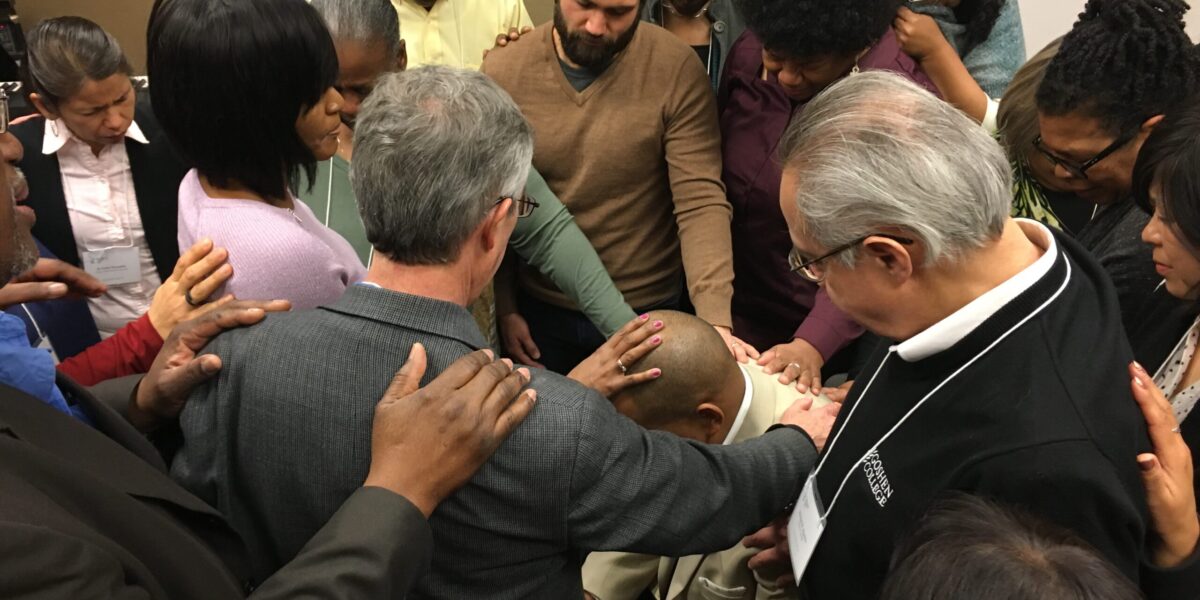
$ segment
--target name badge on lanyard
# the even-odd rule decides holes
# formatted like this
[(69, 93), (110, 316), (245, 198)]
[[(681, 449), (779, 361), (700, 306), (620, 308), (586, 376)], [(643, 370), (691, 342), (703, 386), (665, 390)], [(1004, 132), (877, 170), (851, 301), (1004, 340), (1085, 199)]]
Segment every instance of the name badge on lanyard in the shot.
[(788, 543), (793, 571), (797, 582), (801, 580), (809, 563), (813, 556), (818, 543), (826, 528), (826, 517), (816, 483), (816, 475), (812, 474), (808, 478), (787, 525)]
[(85, 271), (107, 285), (123, 285), (137, 283), (141, 278), (140, 260), (138, 248), (131, 246), (80, 252)]

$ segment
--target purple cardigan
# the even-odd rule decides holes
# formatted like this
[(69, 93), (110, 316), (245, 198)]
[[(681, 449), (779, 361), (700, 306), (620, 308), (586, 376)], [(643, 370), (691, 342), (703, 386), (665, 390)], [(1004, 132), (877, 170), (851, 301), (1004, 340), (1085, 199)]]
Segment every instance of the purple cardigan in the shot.
[(324, 226), (303, 202), (295, 201), (293, 210), (276, 207), (259, 201), (211, 198), (203, 190), (194, 168), (182, 180), (179, 192), (178, 237), (181, 253), (205, 236), (212, 239), (216, 246), (226, 248), (234, 274), (220, 294), (231, 293), (240, 299), (255, 300), (284, 299), (291, 301), (294, 309), (307, 309), (334, 302), (341, 297), (346, 287), (365, 279), (366, 271), (350, 244), (334, 231)]
[[(798, 337), (811, 343), (826, 360), (861, 334), (862, 328), (833, 305), (826, 293), (817, 285), (789, 271), (787, 256), (792, 243), (778, 202), (782, 173), (776, 150), (793, 114), (800, 109), (786, 96), (773, 74), (766, 81), (762, 77), (762, 45), (749, 30), (733, 45), (718, 94), (723, 142), (723, 179), (733, 211), (732, 234), (735, 276), (732, 306), (735, 334), (762, 351)], [(936, 88), (913, 60), (901, 51), (890, 27), (886, 35), (858, 62), (862, 70), (890, 70), (900, 74), (937, 93)]]

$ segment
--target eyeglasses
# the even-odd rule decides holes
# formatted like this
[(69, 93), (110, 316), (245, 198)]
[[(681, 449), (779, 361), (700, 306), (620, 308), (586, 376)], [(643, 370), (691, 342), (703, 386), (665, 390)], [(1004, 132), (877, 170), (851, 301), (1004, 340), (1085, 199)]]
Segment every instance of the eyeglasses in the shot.
[(1033, 142), (1035, 149), (1053, 164), (1062, 168), (1075, 178), (1087, 180), (1087, 171), (1106, 158), (1130, 142), (1137, 134), (1127, 134), (1120, 137), (1091, 159), (1081, 164), (1076, 164), (1061, 158), (1051, 153), (1043, 144), (1042, 136), (1038, 135)]
[(499, 198), (494, 204), (495, 207), (509, 199), (513, 200), (518, 218), (524, 218), (530, 216), (540, 205), (533, 197), (526, 194), (520, 198), (509, 196)]
[(810, 259), (806, 257), (797, 249), (793, 247), (788, 258), (791, 271), (800, 275), (811, 282), (820, 283), (825, 280), (826, 274), (819, 264), (823, 261), (857, 246), (872, 237), (881, 237), (892, 240), (904, 245), (910, 245), (916, 242), (911, 239), (887, 234), (875, 233), (864, 236), (835, 249), (819, 257)]

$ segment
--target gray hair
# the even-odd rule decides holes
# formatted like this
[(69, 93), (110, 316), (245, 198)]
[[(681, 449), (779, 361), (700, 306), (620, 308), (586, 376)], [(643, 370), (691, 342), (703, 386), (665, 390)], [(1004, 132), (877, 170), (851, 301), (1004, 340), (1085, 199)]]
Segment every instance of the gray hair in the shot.
[(456, 260), (462, 245), (501, 197), (522, 198), (533, 155), (533, 131), (512, 99), (493, 80), (478, 72), (439, 66), (429, 66), (384, 76), (362, 107), (354, 134), (355, 149), (350, 176), (369, 241), (377, 251), (403, 264), (444, 264)]
[(27, 35), (26, 93), (36, 93), (49, 108), (56, 109), (59, 103), (72, 97), (89, 81), (100, 81), (117, 74), (132, 75), (132, 68), (115, 38), (94, 22), (80, 17), (68, 16), (44, 20)]
[[(798, 181), (797, 203), (805, 234), (825, 248), (834, 249), (886, 227), (898, 228), (924, 242), (928, 266), (942, 261), (955, 262), (1002, 234), (1012, 203), (1012, 171), (998, 143), (966, 115), (915, 84), (896, 75), (879, 71), (851, 75), (815, 97), (787, 130), (780, 145), (780, 156)], [(857, 254), (853, 249), (840, 256), (851, 267)]]
[(379, 42), (383, 43), (388, 50), (390, 56), (398, 56), (401, 49), (401, 37), (398, 13), (390, 0), (311, 0), (311, 5), (323, 16), (332, 37), (336, 41), (354, 41), (368, 45)]

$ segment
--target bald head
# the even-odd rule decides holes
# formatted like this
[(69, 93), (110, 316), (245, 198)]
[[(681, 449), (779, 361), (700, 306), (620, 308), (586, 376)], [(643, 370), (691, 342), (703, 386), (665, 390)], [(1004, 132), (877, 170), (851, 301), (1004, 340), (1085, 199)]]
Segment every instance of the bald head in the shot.
[[(619, 393), (613, 401), (620, 411), (647, 428), (662, 429), (671, 424), (697, 417), (697, 408), (706, 403), (715, 405), (728, 415), (731, 409), (735, 415), (741, 402), (744, 389), (742, 374), (721, 337), (710, 324), (692, 315), (673, 311), (654, 311), (649, 314), (650, 320), (661, 320), (664, 324), (664, 344), (633, 365), (631, 370), (642, 371), (657, 368), (662, 370), (662, 377)], [(733, 419), (731, 413), (723, 424), (727, 427)]]

